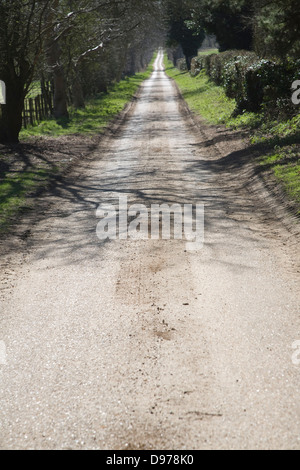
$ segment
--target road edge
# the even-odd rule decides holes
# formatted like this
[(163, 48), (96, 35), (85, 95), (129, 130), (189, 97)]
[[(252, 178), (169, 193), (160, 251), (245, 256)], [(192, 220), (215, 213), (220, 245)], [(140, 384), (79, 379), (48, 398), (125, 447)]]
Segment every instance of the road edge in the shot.
[[(259, 166), (255, 160), (254, 154), (247, 164), (247, 179), (243, 174), (244, 185), (248, 191), (261, 201), (263, 199), (265, 205), (273, 216), (275, 215), (277, 220), (281, 222), (284, 226), (293, 236), (300, 237), (300, 228), (299, 217), (296, 213), (296, 208), (287, 197), (283, 190), (274, 179), (271, 174), (267, 174), (270, 178), (269, 182), (266, 177), (260, 170)], [(185, 117), (190, 120), (194, 132), (198, 132), (206, 138), (205, 128), (216, 129), (216, 126), (207, 122), (203, 118), (192, 111), (185, 100), (176, 81), (171, 77), (166, 74), (167, 78), (172, 81), (176, 90), (179, 101), (180, 110)], [(222, 128), (232, 135), (237, 131), (228, 129), (224, 126), (217, 126)], [(217, 153), (222, 154), (218, 147), (218, 143), (213, 143)], [(244, 134), (246, 139), (247, 134), (246, 131)]]

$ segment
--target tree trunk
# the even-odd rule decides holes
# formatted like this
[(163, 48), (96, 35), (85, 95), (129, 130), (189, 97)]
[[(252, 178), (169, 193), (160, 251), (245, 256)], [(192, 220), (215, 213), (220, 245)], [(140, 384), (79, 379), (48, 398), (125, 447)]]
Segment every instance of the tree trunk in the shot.
[(191, 62), (193, 57), (187, 56), (185, 56), (187, 68), (189, 72), (191, 69)]
[(84, 99), (82, 87), (80, 80), (77, 73), (76, 74), (73, 80), (72, 87), (72, 94), (73, 104), (75, 108), (85, 108), (85, 104)]
[(64, 75), (62, 68), (58, 66), (54, 72), (53, 76), (54, 90), (54, 99), (53, 114), (56, 119), (66, 117), (64, 118), (68, 118), (69, 116), (67, 105), (67, 96)]
[(67, 104), (67, 99), (66, 82), (65, 77), (64, 68), (60, 61), (61, 55), (61, 51), (58, 43), (50, 40), (48, 41), (47, 54), (47, 62), (51, 69), (53, 74), (54, 94), (54, 99), (53, 114), (56, 119), (65, 117), (66, 118), (70, 117), (69, 116)]
[(120, 82), (124, 77), (126, 74), (126, 69), (128, 58), (128, 45), (126, 45), (125, 47), (124, 45), (124, 49), (123, 54), (121, 51), (121, 56), (119, 62), (119, 66), (117, 70), (116, 77), (117, 82)]
[(128, 75), (134, 75), (136, 70), (136, 54), (134, 49), (132, 48), (129, 52), (128, 70)]

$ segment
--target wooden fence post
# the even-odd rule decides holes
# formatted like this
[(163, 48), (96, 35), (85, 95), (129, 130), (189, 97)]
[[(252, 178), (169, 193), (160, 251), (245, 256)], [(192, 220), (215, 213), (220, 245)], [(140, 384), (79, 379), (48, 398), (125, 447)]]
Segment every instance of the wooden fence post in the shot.
[(53, 90), (49, 82), (44, 82), (42, 85), (42, 93), (34, 98), (25, 99), (24, 104), (23, 114), (22, 115), (23, 127), (27, 128), (28, 124), (34, 126), (35, 122), (40, 122), (48, 117), (52, 116), (53, 106)]
[(33, 127), (34, 123), (34, 111), (33, 100), (31, 97), (29, 100), (29, 117), (30, 123)]

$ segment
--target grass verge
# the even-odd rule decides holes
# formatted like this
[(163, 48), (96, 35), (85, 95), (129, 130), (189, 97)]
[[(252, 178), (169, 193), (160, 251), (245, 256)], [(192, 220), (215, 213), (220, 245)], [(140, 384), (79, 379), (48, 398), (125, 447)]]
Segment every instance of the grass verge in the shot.
[(291, 203), (295, 206), (296, 212), (300, 216), (300, 114), (293, 118), (277, 120), (265, 116), (263, 112), (257, 114), (248, 112), (238, 116), (234, 117), (234, 111), (236, 107), (236, 101), (226, 97), (224, 89), (214, 84), (203, 71), (197, 76), (193, 77), (187, 72), (180, 72), (165, 56), (165, 66), (167, 75), (174, 79), (190, 109), (195, 113), (203, 117), (210, 124), (221, 124), (232, 129), (244, 129), (250, 131), (250, 144), (259, 144), (261, 148), (261, 154), (258, 158), (257, 164), (261, 171), (268, 175), (272, 174), (276, 181), (284, 190)]
[(108, 93), (102, 93), (92, 99), (88, 100), (84, 109), (79, 109), (69, 108), (70, 115), (69, 119), (49, 119), (41, 122), (35, 126), (31, 126), (21, 131), (20, 138), (23, 140), (33, 136), (55, 136), (78, 134), (92, 135), (99, 134), (115, 116), (123, 110), (125, 105), (130, 101), (143, 81), (149, 77), (153, 69), (151, 63), (146, 71), (124, 79), (120, 82), (110, 87)]
[(219, 49), (215, 48), (209, 48), (201, 50), (198, 52), (198, 56), (204, 56), (212, 54), (217, 54), (219, 53)]

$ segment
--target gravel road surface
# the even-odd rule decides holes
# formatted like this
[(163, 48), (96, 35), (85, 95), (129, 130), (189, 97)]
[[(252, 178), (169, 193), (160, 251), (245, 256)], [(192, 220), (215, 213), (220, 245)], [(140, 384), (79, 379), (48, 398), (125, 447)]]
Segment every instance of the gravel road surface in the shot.
[[(16, 253), (3, 256), (1, 272), (0, 355), (0, 445), (2, 449), (177, 449), (300, 449), (300, 365), (295, 342), (300, 341), (299, 292), (299, 246), (294, 235), (265, 208), (264, 201), (226, 173), (219, 173), (213, 163), (217, 157), (215, 147), (202, 145), (204, 137), (181, 111), (176, 86), (164, 73), (161, 52), (156, 61), (154, 74), (142, 86), (139, 96), (124, 123), (114, 135), (105, 138), (86, 164), (82, 164), (68, 184), (61, 181), (42, 220), (30, 228), (28, 246), (22, 255)], [(186, 240), (122, 239), (100, 241), (95, 232), (100, 219), (95, 212), (100, 204), (117, 204), (119, 196), (127, 197), (129, 206), (138, 203), (150, 208), (152, 204), (205, 204), (205, 241), (202, 249), (193, 252), (187, 249)]]

